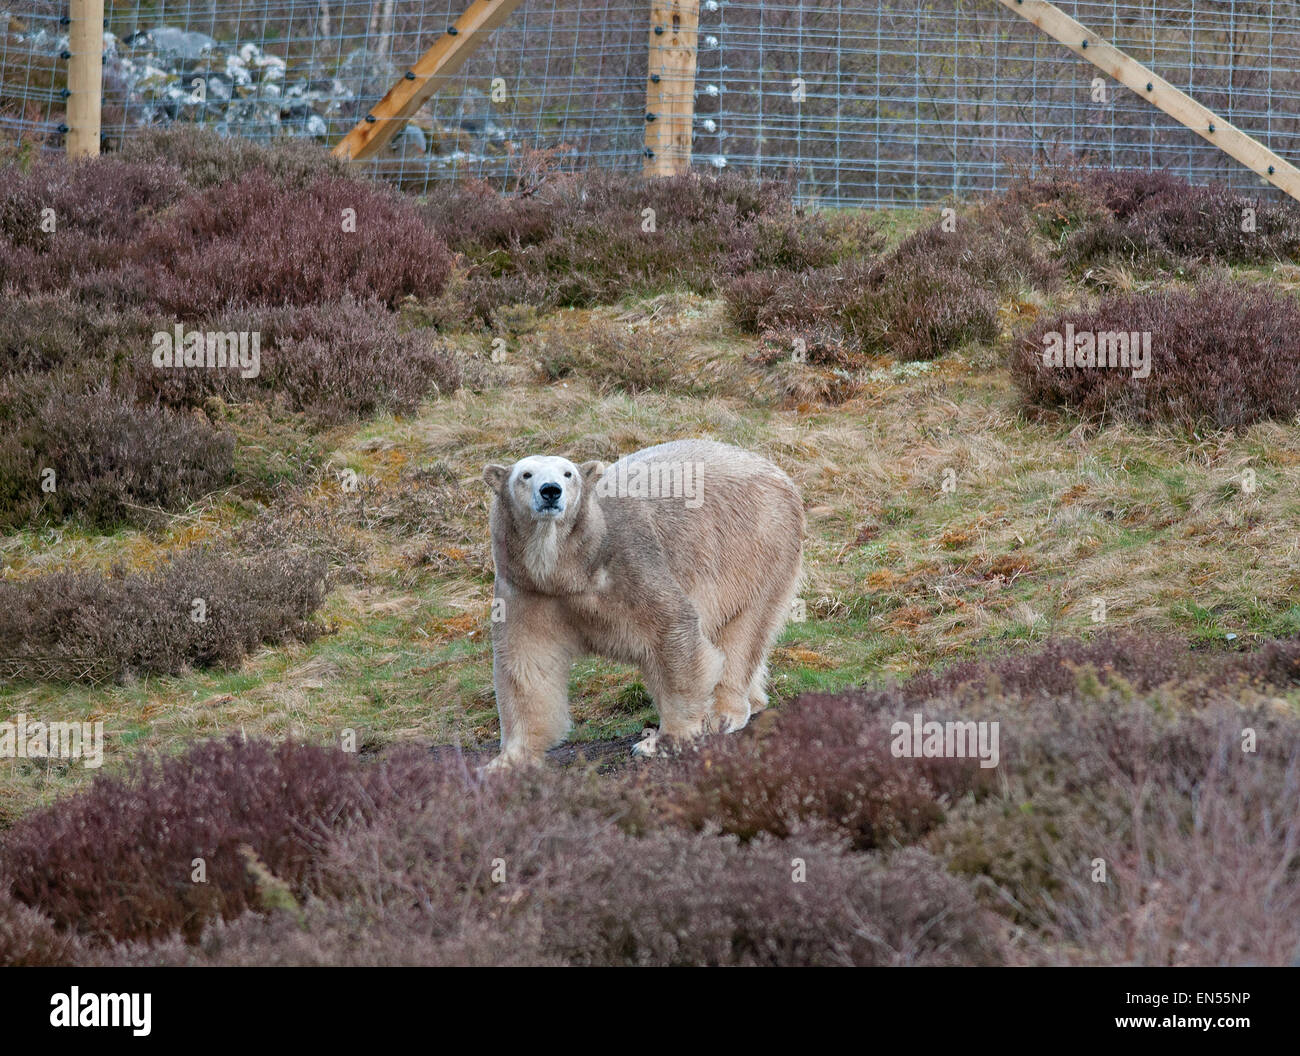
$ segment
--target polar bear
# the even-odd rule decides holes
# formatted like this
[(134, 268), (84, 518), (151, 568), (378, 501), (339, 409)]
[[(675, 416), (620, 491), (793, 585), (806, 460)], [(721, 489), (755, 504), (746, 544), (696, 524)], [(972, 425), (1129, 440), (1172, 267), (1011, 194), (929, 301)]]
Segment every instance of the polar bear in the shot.
[[(535, 762), (565, 737), (570, 725), (567, 686), (572, 661), (590, 653), (638, 665), (660, 716), (660, 734), (685, 741), (707, 730), (736, 731), (766, 705), (767, 656), (788, 615), (800, 581), (804, 524), (802, 496), (788, 476), (766, 458), (730, 445), (695, 438), (649, 447), (609, 465), (594, 460), (577, 465), (562, 457), (534, 454), (509, 466), (487, 465), (482, 476), (493, 492), (490, 526), (495, 575), (492, 633), (495, 689), (501, 728), (501, 751), (493, 767)], [(636, 754), (654, 754), (656, 734), (634, 747)]]

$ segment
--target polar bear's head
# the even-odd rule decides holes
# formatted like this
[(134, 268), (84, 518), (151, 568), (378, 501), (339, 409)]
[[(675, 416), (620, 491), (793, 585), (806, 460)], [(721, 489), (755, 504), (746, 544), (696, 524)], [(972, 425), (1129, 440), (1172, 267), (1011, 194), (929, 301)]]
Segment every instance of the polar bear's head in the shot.
[(583, 496), (604, 470), (604, 463), (593, 461), (578, 466), (563, 457), (546, 455), (533, 455), (520, 460), (510, 467), (490, 465), (485, 468), (483, 478), (503, 502), (507, 502), (516, 513), (537, 521), (557, 521), (573, 515), (580, 508)]

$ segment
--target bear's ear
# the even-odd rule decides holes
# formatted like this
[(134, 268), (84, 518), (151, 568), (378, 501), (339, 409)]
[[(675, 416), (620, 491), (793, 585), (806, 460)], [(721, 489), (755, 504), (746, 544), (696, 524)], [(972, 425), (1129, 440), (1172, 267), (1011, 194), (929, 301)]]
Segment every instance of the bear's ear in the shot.
[(584, 487), (591, 487), (601, 476), (607, 467), (606, 463), (598, 460), (592, 460), (583, 463), (578, 467), (582, 477)]
[(500, 495), (509, 475), (509, 468), (498, 464), (491, 464), (486, 466), (483, 472), (483, 479), (496, 494)]

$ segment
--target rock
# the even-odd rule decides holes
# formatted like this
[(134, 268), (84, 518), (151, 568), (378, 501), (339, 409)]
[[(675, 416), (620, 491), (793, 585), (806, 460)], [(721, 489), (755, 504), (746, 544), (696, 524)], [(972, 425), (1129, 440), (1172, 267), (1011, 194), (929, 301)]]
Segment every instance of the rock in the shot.
[(225, 70), (233, 85), (237, 87), (245, 87), (252, 84), (252, 76), (244, 60), (239, 55), (227, 55), (225, 63)]
[(135, 68), (133, 77), (129, 78), (133, 93), (146, 99), (158, 99), (166, 95), (168, 89), (179, 82), (179, 74), (165, 70), (158, 66), (147, 65)]
[(69, 44), (69, 37), (65, 34), (57, 34), (49, 32), (44, 28), (40, 28), (33, 34), (18, 34), (17, 42), (25, 45), (28, 49), (37, 54), (54, 56), (59, 55), (67, 49)]
[(254, 138), (261, 138), (278, 133), (281, 127), (279, 100), (239, 99), (230, 104), (226, 111), (224, 124), (229, 133)]
[(297, 135), (320, 139), (328, 135), (328, 128), (323, 118), (315, 112), (310, 102), (300, 98), (284, 100), (280, 114), (281, 124), (284, 131)]
[(207, 98), (209, 102), (229, 102), (233, 97), (234, 81), (225, 72), (213, 72), (206, 73), (205, 78)]
[(143, 37), (148, 44), (162, 54), (190, 61), (199, 60), (217, 47), (217, 42), (211, 37), (200, 32), (183, 30), (176, 27), (160, 26), (149, 30), (142, 34), (135, 34), (130, 40), (132, 47), (140, 47), (139, 38)]
[(398, 78), (392, 63), (381, 57), (368, 54), (365, 49), (355, 49), (346, 56), (337, 73), (337, 78), (353, 98), (378, 98), (383, 96)]
[[(121, 36), (106, 31), (103, 36), (105, 100), (124, 110), (133, 125), (152, 126), (181, 120), (204, 124), (222, 134), (262, 139), (279, 134), (324, 141), (364, 113), (364, 108), (388, 91), (400, 74), (386, 55), (357, 47), (339, 62), (323, 56), (314, 62), (290, 65), (283, 57), (268, 53), (261, 42), (218, 41), (207, 34), (167, 24)], [(466, 162), (499, 164), (502, 154), (513, 145), (509, 129), (496, 121), (488, 95), (472, 88), (465, 93), (451, 119), (439, 120), (426, 105), (395, 136), (390, 148), (395, 156), (422, 159), (421, 164), (443, 168)], [(34, 31), (10, 17), (9, 30), (29, 51), (56, 56), (68, 47), (68, 36), (41, 29)]]
[(482, 134), (486, 132), (491, 120), (491, 105), (487, 96), (478, 89), (470, 88), (465, 91), (460, 102), (458, 121), (461, 128), (473, 134)]
[(390, 144), (390, 150), (404, 156), (411, 155), (422, 155), (428, 153), (428, 142), (423, 130), (416, 125), (408, 122), (393, 139)]
[(277, 56), (263, 54), (251, 65), (260, 72), (262, 80), (268, 82), (279, 82), (285, 79), (287, 67), (285, 61)]

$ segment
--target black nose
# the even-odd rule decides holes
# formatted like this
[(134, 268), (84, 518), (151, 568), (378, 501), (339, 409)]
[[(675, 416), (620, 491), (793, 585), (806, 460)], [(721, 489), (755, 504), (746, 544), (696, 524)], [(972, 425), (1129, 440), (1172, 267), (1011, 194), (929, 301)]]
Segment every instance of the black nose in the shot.
[(562, 494), (562, 489), (559, 485), (552, 483), (548, 483), (541, 486), (539, 490), (542, 497), (549, 503), (553, 503), (557, 501)]

